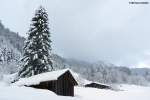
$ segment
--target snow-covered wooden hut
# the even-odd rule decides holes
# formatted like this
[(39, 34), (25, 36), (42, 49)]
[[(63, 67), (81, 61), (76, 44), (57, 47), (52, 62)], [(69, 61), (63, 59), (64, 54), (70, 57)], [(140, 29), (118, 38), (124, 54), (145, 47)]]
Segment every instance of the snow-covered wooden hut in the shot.
[(19, 81), (14, 84), (18, 85), (22, 85), (36, 88), (43, 89), (47, 89), (52, 91), (59, 95), (68, 96), (74, 96), (74, 86), (78, 84), (74, 77), (73, 76), (72, 71), (68, 69), (64, 69), (62, 70), (61, 70), (49, 72), (44, 73), (32, 76), (28, 78), (23, 78), (19, 80)]
[(86, 86), (84, 87), (90, 87), (102, 89), (111, 89), (111, 86), (97, 82), (92, 82), (84, 85)]

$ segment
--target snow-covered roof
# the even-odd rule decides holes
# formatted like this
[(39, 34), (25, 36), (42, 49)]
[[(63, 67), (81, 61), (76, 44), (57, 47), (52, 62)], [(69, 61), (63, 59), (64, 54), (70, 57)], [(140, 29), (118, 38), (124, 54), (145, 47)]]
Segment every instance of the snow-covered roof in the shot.
[(50, 72), (43, 73), (29, 77), (30, 78), (22, 78), (18, 80), (20, 81), (15, 82), (14, 85), (22, 86), (25, 85), (29, 86), (30, 85), (36, 85), (40, 83), (41, 82), (49, 81), (53, 80), (57, 80), (60, 76), (64, 74), (65, 72), (70, 71), (70, 72), (73, 76), (73, 74), (71, 70), (67, 68), (68, 69), (64, 69)]
[(90, 81), (84, 85), (95, 83), (96, 84), (107, 86), (111, 87), (110, 86), (110, 85), (98, 82), (94, 82)]

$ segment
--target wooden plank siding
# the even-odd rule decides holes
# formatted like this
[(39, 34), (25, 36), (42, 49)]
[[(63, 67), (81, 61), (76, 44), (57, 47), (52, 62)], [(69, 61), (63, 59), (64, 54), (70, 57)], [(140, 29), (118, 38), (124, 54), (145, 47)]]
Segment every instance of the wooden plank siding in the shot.
[(57, 91), (58, 89), (57, 93), (60, 95), (69, 96), (74, 96), (74, 84), (75, 84), (72, 79), (73, 78), (69, 71), (67, 72), (60, 77), (59, 77), (57, 81), (58, 87)]

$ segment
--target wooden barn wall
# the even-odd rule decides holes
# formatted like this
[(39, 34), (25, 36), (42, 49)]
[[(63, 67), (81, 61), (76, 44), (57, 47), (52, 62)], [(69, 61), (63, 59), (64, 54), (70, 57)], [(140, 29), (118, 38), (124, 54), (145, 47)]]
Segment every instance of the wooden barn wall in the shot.
[(32, 87), (42, 89), (46, 89), (50, 90), (54, 92), (56, 92), (56, 85), (57, 87), (56, 81), (49, 81), (45, 82), (41, 82), (39, 85), (33, 85), (29, 87)]
[(60, 95), (70, 96), (74, 96), (74, 85), (71, 78), (72, 78), (70, 73), (68, 72), (66, 73), (60, 77), (59, 78), (57, 82), (57, 93)]

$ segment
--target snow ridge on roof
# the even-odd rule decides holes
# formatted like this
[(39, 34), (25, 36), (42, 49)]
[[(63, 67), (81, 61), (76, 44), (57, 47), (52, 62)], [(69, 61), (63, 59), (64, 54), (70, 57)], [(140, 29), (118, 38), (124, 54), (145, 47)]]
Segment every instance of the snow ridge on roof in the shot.
[(39, 82), (49, 81), (53, 80), (57, 80), (61, 75), (68, 71), (70, 71), (71, 74), (73, 74), (71, 70), (67, 68), (68, 69), (64, 69), (50, 72), (43, 73), (29, 77), (30, 78), (22, 78), (18, 80), (20, 81), (15, 82), (14, 85), (22, 86), (25, 85), (29, 86), (30, 85), (36, 85), (41, 83)]

